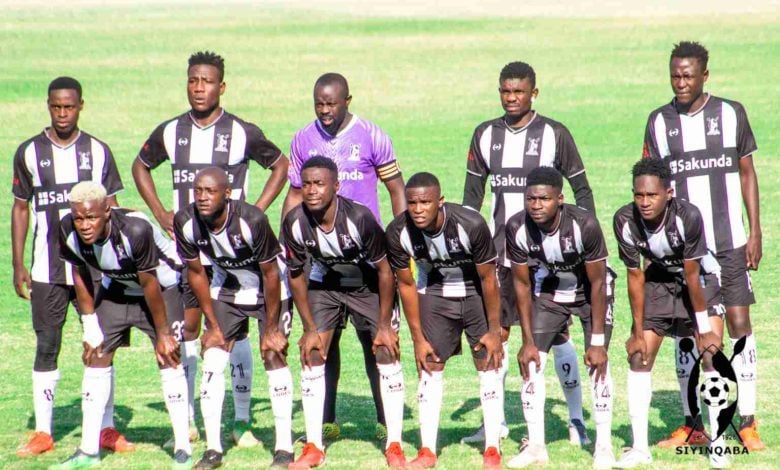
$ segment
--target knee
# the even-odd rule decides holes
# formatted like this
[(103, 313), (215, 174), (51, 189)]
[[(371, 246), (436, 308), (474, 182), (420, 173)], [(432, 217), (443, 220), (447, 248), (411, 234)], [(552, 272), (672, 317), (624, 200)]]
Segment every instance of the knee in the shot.
[(646, 354), (644, 364), (640, 353), (634, 353), (629, 359), (630, 369), (635, 372), (648, 372), (652, 370), (653, 364), (656, 357), (652, 354)]
[(738, 308), (729, 307), (727, 310), (727, 321), (730, 338), (740, 338), (752, 333), (751, 325), (749, 315), (749, 310), (745, 307), (736, 307)]
[(263, 358), (264, 367), (268, 371), (282, 368), (287, 366), (286, 356), (277, 353), (272, 351), (267, 351)]
[(501, 339), (502, 343), (506, 343), (509, 339), (510, 335), (510, 328), (505, 327), (501, 327)]
[(375, 354), (376, 363), (381, 364), (389, 364), (393, 362), (393, 358), (389, 350), (385, 346), (381, 346), (376, 349)]
[(51, 371), (57, 369), (58, 356), (61, 348), (62, 332), (61, 328), (49, 328), (51, 329), (40, 330), (36, 331), (36, 353), (35, 357), (34, 370), (42, 372)]

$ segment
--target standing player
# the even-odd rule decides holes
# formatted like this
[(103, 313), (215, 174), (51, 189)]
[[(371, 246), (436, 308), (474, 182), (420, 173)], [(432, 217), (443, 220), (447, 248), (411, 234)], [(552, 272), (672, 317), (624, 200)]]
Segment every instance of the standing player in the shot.
[[(315, 156), (325, 156), (336, 162), (339, 170), (340, 195), (367, 206), (381, 225), (381, 217), (377, 192), (378, 180), (382, 181), (389, 192), (393, 214), (397, 215), (405, 209), (404, 186), (402, 175), (396, 160), (391, 140), (378, 126), (349, 112), (351, 97), (347, 81), (341, 74), (327, 73), (318, 78), (314, 87), (314, 108), (317, 119), (296, 133), (291, 144), (289, 177), (290, 185), (283, 209), (283, 215), (302, 202), (303, 196), (301, 190), (301, 169), (306, 160)], [(336, 439), (340, 432), (336, 420), (336, 396), (340, 371), (340, 351), (339, 346), (341, 329), (336, 329), (327, 355), (325, 411), (323, 415), (325, 436)], [(377, 415), (377, 436), (386, 435), (385, 420), (381, 399), (380, 383), (372, 347), (372, 339), (368, 331), (357, 330), (357, 334), (363, 348), (365, 369), (369, 379)]]
[[(505, 360), (502, 366), (502, 404), (503, 400), (503, 385), (508, 369), (508, 340), (511, 326), (518, 323), (510, 262), (505, 255), (504, 228), (507, 220), (524, 209), (524, 196), (527, 187), (526, 179), (530, 171), (540, 166), (553, 166), (564, 174), (573, 190), (577, 205), (595, 214), (594, 202), (583, 163), (571, 134), (565, 126), (539, 114), (532, 107), (538, 92), (534, 68), (523, 62), (511, 62), (503, 68), (499, 77), (499, 91), (501, 103), (505, 112), (503, 116), (480, 124), (475, 130), (469, 151), (463, 205), (480, 211), (485, 195), (485, 184), (489, 179), (493, 200), (490, 224), (499, 258), (497, 272), (502, 300), (502, 338)], [(585, 431), (582, 409), (582, 395), (576, 350), (566, 331), (553, 341), (552, 349), (555, 357), (555, 369), (568, 404), (570, 441), (577, 445), (590, 443)], [(463, 439), (464, 442), (478, 442), (484, 438), (481, 428), (475, 435)], [(502, 410), (502, 437), (509, 435)]]
[(521, 392), (523, 411), (528, 427), (529, 438), (518, 455), (507, 463), (510, 468), (519, 468), (548, 462), (544, 433), (544, 406), (546, 395), (544, 372), (547, 355), (556, 336), (566, 331), (572, 315), (580, 317), (585, 337), (585, 363), (590, 369), (596, 438), (593, 467), (611, 469), (614, 459), (611, 443), (612, 400), (613, 388), (607, 360), (607, 349), (612, 329), (608, 291), (607, 249), (598, 221), (592, 212), (564, 203), (562, 191), (562, 175), (551, 167), (539, 167), (529, 173), (525, 197), (525, 211), (510, 218), (506, 226), (507, 257), (511, 260), (523, 339), (518, 359), (524, 381)]
[[(663, 158), (671, 170), (673, 187), (677, 197), (693, 203), (701, 212), (708, 249), (715, 254), (721, 268), (721, 292), (726, 309), (726, 320), (732, 344), (746, 335), (746, 347), (733, 361), (739, 389), (740, 437), (750, 451), (765, 449), (755, 423), (757, 366), (756, 342), (751, 328), (749, 306), (755, 302), (749, 271), (758, 269), (762, 254), (762, 235), (759, 213), (758, 183), (752, 157), (757, 147), (745, 110), (740, 103), (716, 97), (704, 92), (704, 85), (709, 76), (707, 49), (697, 42), (682, 41), (672, 49), (670, 61), (670, 77), (675, 99), (649, 114), (645, 138), (643, 156)], [(747, 210), (750, 232), (746, 238), (742, 215), (743, 200)], [(674, 445), (681, 445), (681, 433), (674, 433), (671, 440), (678, 440)]]
[[(246, 327), (249, 317), (256, 318), (262, 339), (261, 349), (269, 383), (276, 438), (273, 466), (286, 467), (293, 459), (292, 429), (292, 378), (286, 360), (287, 339), (292, 324), (290, 301), (281, 302), (281, 284), (277, 259), (282, 251), (263, 211), (252, 205), (232, 199), (228, 174), (222, 168), (206, 167), (196, 174), (193, 189), (195, 202), (181, 209), (174, 218), (174, 232), (179, 254), (186, 263), (189, 284), (207, 320), (207, 331), (202, 338), (203, 367), (200, 397), (208, 448), (195, 468), (206, 469), (219, 467), (222, 463), (221, 418), (225, 390), (224, 372), (229, 360), (229, 352)], [(214, 270), (210, 283), (200, 258), (206, 256)]]
[[(302, 454), (290, 468), (307, 468), (319, 466), (325, 459), (322, 440), (322, 417), (326, 386), (323, 351), (327, 351), (337, 329), (344, 328), (348, 316), (358, 331), (365, 331), (370, 336), (379, 374), (384, 415), (387, 420), (387, 439), (385, 453), (388, 467), (403, 468), (406, 462), (401, 444), (404, 398), (404, 382), (399, 356), (398, 336), (391, 323), (394, 306), (395, 279), (387, 259), (385, 235), (371, 211), (363, 205), (336, 195), (339, 189), (338, 168), (334, 161), (325, 157), (314, 157), (304, 162), (300, 176), (303, 204), (292, 209), (283, 220), (282, 233), (287, 249), (291, 291), (306, 328), (301, 340), (303, 369), (301, 379), (302, 395), (307, 435), (307, 442)], [(308, 282), (303, 274), (308, 259), (312, 262)], [(308, 350), (312, 343), (322, 348), (318, 352)]]
[[(106, 144), (79, 129), (78, 120), (83, 104), (81, 83), (70, 77), (58, 77), (49, 84), (47, 103), (52, 125), (20, 145), (14, 157), (14, 174), (12, 191), (15, 198), (12, 210), (12, 257), (15, 289), (18, 296), (31, 301), (32, 321), (36, 336), (36, 353), (32, 376), (36, 429), (29, 442), (19, 447), (16, 454), (21, 457), (36, 455), (53, 449), (52, 420), (55, 394), (60, 375), (57, 364), (68, 303), (74, 301), (72, 265), (60, 259), (57, 250), (57, 230), (60, 219), (69, 211), (68, 194), (72, 186), (80, 181), (100, 181), (109, 191), (108, 204), (116, 205), (116, 195), (123, 187), (112, 153)], [(113, 385), (111, 392), (104, 417), (101, 446), (112, 451), (129, 451), (135, 447), (113, 428)], [(24, 267), (24, 251), (31, 209), (33, 213), (33, 252), (31, 273)]]
[[(95, 181), (84, 181), (74, 186), (70, 193), (70, 212), (62, 220), (59, 231), (59, 245), (61, 257), (74, 265), (74, 288), (78, 302), (83, 311), (84, 376), (82, 386), (82, 441), (74, 455), (64, 462), (49, 468), (60, 470), (87, 468), (100, 464), (99, 445), (100, 427), (112, 387), (114, 353), (132, 327), (138, 328), (149, 336), (153, 343), (162, 381), (162, 390), (173, 428), (175, 439), (173, 468), (191, 468), (191, 449), (188, 436), (187, 385), (179, 355), (179, 346), (170, 324), (183, 320), (183, 305), (179, 288), (181, 266), (173, 244), (141, 213), (123, 209), (113, 209), (108, 205), (106, 189)], [(95, 295), (88, 279), (88, 266), (103, 273), (102, 284)]]
[[(720, 349), (723, 328), (721, 296), (719, 286), (720, 267), (714, 257), (707, 249), (703, 234), (703, 226), (699, 209), (686, 201), (674, 198), (670, 183), (670, 172), (664, 161), (656, 158), (647, 158), (636, 163), (632, 169), (634, 202), (619, 209), (614, 217), (614, 231), (618, 244), (620, 257), (627, 268), (628, 291), (633, 317), (632, 333), (626, 344), (630, 369), (628, 373), (628, 402), (633, 434), (633, 445), (615, 465), (620, 468), (631, 468), (652, 463), (647, 437), (648, 415), (652, 394), (651, 372), (664, 336), (693, 337), (693, 325), (698, 325), (699, 349), (706, 350), (710, 345)], [(707, 441), (700, 421), (694, 422), (688, 411), (686, 417), (690, 429), (688, 443), (704, 445)], [(695, 361), (691, 359), (677, 366), (686, 368), (682, 372), (689, 376)], [(646, 269), (642, 270), (642, 258), (650, 262)], [(687, 412), (687, 398), (682, 401)]]
[[(388, 249), (391, 264), (396, 273), (401, 298), (414, 345), (415, 356), (420, 376), (418, 394), (421, 446), (417, 456), (410, 464), (411, 468), (433, 468), (436, 464), (436, 445), (443, 390), (443, 373), (446, 362), (450, 357), (461, 353), (461, 334), (465, 331), (479, 376), (480, 394), (485, 432), (484, 468), (501, 469), (501, 459), (499, 449), (502, 405), (500, 399), (501, 378), (498, 372), (502, 359), (499, 316), (500, 301), (495, 270), (496, 251), (487, 225), (481, 217), (457, 204), (444, 202), (439, 182), (434, 175), (422, 172), (411, 176), (405, 188), (407, 211), (396, 217), (387, 229)], [(411, 259), (417, 263), (418, 273), (416, 284), (411, 271)]]
[[(244, 201), (249, 183), (248, 164), (251, 159), (272, 172), (255, 205), (265, 211), (284, 186), (289, 161), (276, 146), (268, 140), (258, 127), (227, 112), (220, 105), (220, 97), (225, 90), (223, 57), (210, 52), (198, 52), (189, 57), (187, 93), (191, 110), (158, 126), (143, 146), (133, 164), (132, 173), (141, 195), (163, 228), (171, 234), (174, 213), (193, 202), (193, 182), (197, 171), (209, 166), (217, 166), (228, 172), (233, 199)], [(251, 347), (245, 332), (241, 334), (231, 353), (231, 364), (235, 413), (233, 438), (240, 447), (254, 446), (259, 443), (251, 433), (249, 413), (253, 371)], [(197, 302), (185, 283), (185, 318), (183, 352), (183, 361), (190, 388), (190, 412), (192, 438), (197, 439), (197, 431), (194, 425), (194, 384), (197, 367), (197, 339), (200, 331), (201, 317)], [(151, 171), (164, 161), (170, 159), (173, 179), (173, 210), (166, 210), (157, 194)], [(207, 259), (202, 257), (201, 262), (210, 269)]]

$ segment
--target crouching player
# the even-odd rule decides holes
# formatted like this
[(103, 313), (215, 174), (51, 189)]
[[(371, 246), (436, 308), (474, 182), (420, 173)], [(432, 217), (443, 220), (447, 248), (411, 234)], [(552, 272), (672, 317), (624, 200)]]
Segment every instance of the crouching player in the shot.
[[(721, 304), (718, 278), (721, 268), (706, 246), (701, 214), (694, 204), (673, 197), (668, 166), (661, 159), (647, 158), (635, 164), (632, 171), (634, 202), (619, 209), (614, 217), (614, 230), (621, 259), (627, 267), (628, 292), (633, 318), (632, 332), (626, 344), (630, 369), (628, 373), (628, 403), (634, 442), (615, 465), (620, 468), (630, 468), (653, 463), (648, 446), (648, 416), (652, 393), (651, 371), (664, 336), (671, 336), (688, 343), (688, 347), (679, 347), (682, 357), (677, 360), (677, 376), (689, 377), (696, 358), (693, 354), (693, 326), (697, 325), (699, 347), (720, 346), (723, 329), (722, 315), (725, 309)], [(687, 383), (686, 379), (682, 399), (687, 422), (685, 433), (686, 442), (700, 445), (707, 442), (701, 422), (693, 420), (687, 406)], [(642, 270), (642, 257), (651, 263)]]
[[(179, 290), (180, 264), (173, 244), (142, 213), (109, 207), (105, 188), (97, 182), (80, 182), (70, 192), (70, 212), (61, 220), (59, 238), (61, 258), (74, 265), (74, 283), (77, 299), (82, 312), (85, 371), (82, 386), (82, 435), (80, 447), (68, 460), (52, 467), (60, 470), (87, 468), (100, 464), (99, 437), (104, 410), (110, 394), (113, 356), (129, 329), (134, 326), (147, 334), (153, 343), (160, 370), (164, 398), (173, 427), (175, 441), (174, 468), (191, 468), (191, 449), (188, 437), (188, 408), (186, 379), (180, 362), (179, 345), (170, 325), (183, 321), (183, 304)], [(95, 296), (86, 280), (88, 266), (103, 273), (102, 283)]]
[(594, 214), (563, 202), (561, 173), (551, 167), (538, 167), (528, 175), (525, 210), (510, 218), (506, 228), (507, 253), (512, 266), (522, 331), (522, 347), (518, 355), (523, 381), (521, 396), (529, 437), (518, 455), (507, 463), (510, 468), (519, 468), (548, 462), (544, 433), (544, 407), (546, 395), (544, 373), (547, 356), (556, 336), (566, 331), (572, 315), (580, 317), (585, 337), (585, 363), (590, 369), (596, 438), (593, 466), (597, 468), (611, 468), (614, 460), (611, 444), (612, 398), (612, 381), (608, 366), (607, 350), (612, 327), (610, 292), (612, 279), (605, 261), (608, 255), (604, 237)]
[[(391, 264), (396, 273), (400, 295), (414, 345), (415, 357), (420, 375), (418, 394), (421, 446), (417, 456), (411, 463), (411, 468), (433, 468), (436, 464), (436, 445), (443, 391), (443, 373), (447, 359), (461, 353), (461, 335), (465, 331), (479, 376), (485, 436), (484, 468), (501, 469), (499, 446), (502, 407), (500, 389), (503, 381), (499, 371), (503, 354), (500, 329), (500, 304), (495, 265), (497, 255), (488, 226), (478, 214), (457, 204), (445, 203), (438, 179), (432, 174), (423, 172), (411, 176), (406, 186), (407, 211), (396, 217), (387, 229), (388, 249)], [(416, 285), (410, 266), (411, 259), (415, 260), (419, 271)]]
[[(328, 351), (336, 329), (343, 328), (348, 316), (357, 329), (371, 334), (380, 380), (380, 388), (388, 434), (385, 453), (388, 466), (402, 469), (406, 463), (401, 443), (404, 397), (404, 382), (399, 356), (398, 335), (391, 325), (394, 302), (395, 282), (387, 257), (385, 234), (369, 208), (353, 201), (336, 195), (339, 188), (337, 164), (326, 157), (313, 157), (304, 163), (301, 170), (301, 189), (303, 202), (288, 213), (283, 222), (282, 235), (286, 245), (290, 288), (304, 326), (304, 332), (299, 343), (303, 368), (301, 375), (302, 401), (305, 417), (307, 441), (302, 454), (290, 468), (306, 469), (321, 465), (325, 460), (322, 439), (322, 423), (325, 395), (325, 351)], [(303, 276), (305, 264), (309, 258), (312, 265), (308, 281)]]
[[(222, 464), (221, 419), (225, 391), (224, 374), (233, 344), (246, 328), (249, 316), (257, 319), (262, 338), (261, 348), (264, 364), (268, 375), (276, 438), (273, 465), (283, 467), (293, 461), (291, 427), (292, 405), (292, 377), (286, 362), (287, 337), (291, 326), (291, 305), (280, 300), (282, 288), (278, 264), (281, 248), (262, 210), (247, 203), (230, 199), (231, 190), (226, 172), (218, 167), (206, 167), (196, 174), (193, 189), (195, 202), (180, 210), (174, 217), (174, 231), (179, 255), (186, 261), (188, 281), (207, 320), (207, 330), (201, 338), (203, 358), (200, 398), (208, 449), (195, 467), (201, 469), (217, 468)], [(199, 254), (205, 255), (213, 266), (214, 272), (210, 284)]]

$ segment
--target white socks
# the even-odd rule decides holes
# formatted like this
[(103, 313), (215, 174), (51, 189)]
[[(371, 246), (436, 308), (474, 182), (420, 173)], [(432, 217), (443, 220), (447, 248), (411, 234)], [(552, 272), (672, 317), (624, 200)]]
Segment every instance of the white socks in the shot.
[(405, 388), (402, 367), (398, 360), (390, 364), (377, 364), (377, 368), (380, 376), (380, 388), (387, 428), (387, 434), (386, 447), (395, 442), (401, 443), (402, 437), (403, 417)]
[(82, 386), (82, 436), (80, 449), (87, 454), (94, 455), (99, 453), (99, 441), (102, 422), (111, 387), (111, 381), (112, 367), (100, 368), (86, 367), (84, 371)]
[(202, 366), (202, 376), (200, 394), (200, 402), (207, 442), (207, 448), (222, 453), (221, 439), (221, 419), (222, 409), (225, 393), (224, 372), (229, 360), (230, 354), (221, 348), (210, 348), (204, 354)]
[(628, 392), (628, 407), (633, 435), (633, 443), (632, 448), (649, 452), (648, 441), (648, 418), (652, 395), (652, 374), (648, 371), (633, 371), (629, 369), (628, 374), (627, 388)]
[(113, 366), (110, 366), (110, 388), (108, 400), (106, 404), (105, 411), (103, 417), (101, 426), (101, 430), (107, 428), (111, 427), (115, 427), (114, 420), (114, 405), (115, 383), (115, 370)]
[(324, 448), (322, 440), (322, 421), (324, 410), (325, 388), (325, 364), (309, 368), (304, 366), (301, 372), (301, 392), (306, 431), (307, 442), (314, 444), (320, 451)]
[(536, 370), (536, 363), (529, 364), (530, 376), (528, 381), (524, 381), (521, 387), (521, 400), (523, 408), (523, 412), (528, 428), (528, 439), (531, 444), (545, 445), (545, 433), (544, 410), (546, 395), (546, 389), (544, 377), (544, 371), (548, 353), (539, 351), (540, 363), (539, 371)]
[(480, 400), (483, 413), (483, 419), (485, 434), (485, 449), (492, 447), (499, 448), (499, 443), (503, 405), (502, 395), (500, 391), (502, 388), (502, 375), (500, 371), (488, 370), (490, 371), (479, 371), (480, 395)]
[(236, 341), (230, 355), (230, 360), (232, 379), (234, 407), (235, 413), (235, 421), (250, 421), (249, 411), (251, 402), (251, 395), (253, 372), (253, 360), (250, 340), (248, 337), (240, 341)]
[(174, 450), (183, 450), (191, 455), (192, 451), (189, 440), (189, 419), (187, 382), (183, 367), (180, 365), (176, 368), (168, 368), (160, 370), (160, 374), (164, 399), (173, 428), (175, 443)]
[[(750, 416), (755, 414), (756, 410), (756, 392), (757, 370), (757, 359), (755, 336), (751, 333), (746, 339), (745, 349), (732, 360), (732, 365), (736, 374), (739, 393), (738, 396), (738, 407), (740, 416)], [(732, 347), (739, 339), (731, 338)]]
[(289, 367), (284, 367), (277, 369), (267, 371), (269, 394), (274, 417), (275, 433), (275, 450), (282, 450), (293, 453), (292, 432), (293, 385), (292, 376)]
[(682, 339), (688, 340), (695, 344), (695, 337), (675, 337), (675, 358), (676, 370), (679, 386), (680, 397), (682, 405), (682, 409), (685, 417), (691, 417), (691, 414), (688, 403), (688, 393), (687, 393), (691, 372), (695, 364), (697, 357), (697, 351), (695, 347), (692, 352), (685, 352), (680, 349), (680, 343)]
[(429, 373), (421, 371), (420, 379), (418, 385), (418, 394), (419, 424), (421, 436), (421, 446), (429, 448), (434, 454), (436, 453), (437, 437), (442, 403), (443, 389), (443, 371), (436, 371)]
[(36, 424), (36, 432), (43, 432), (52, 435), (52, 421), (54, 402), (56, 392), (57, 384), (60, 378), (60, 373), (58, 369), (51, 371), (40, 372), (33, 370), (32, 374), (33, 396), (33, 400)]
[(570, 337), (567, 342), (560, 345), (553, 345), (552, 350), (554, 357), (555, 370), (558, 376), (561, 387), (565, 397), (569, 413), (569, 420), (578, 419), (584, 425), (580, 372), (578, 366), (578, 356), (573, 342)]
[(611, 448), (611, 434), (612, 412), (614, 388), (609, 366), (607, 364), (606, 375), (599, 383), (595, 381), (595, 374), (590, 378), (591, 384), (591, 389), (594, 411), (593, 415), (596, 428), (596, 437), (595, 446), (597, 449), (601, 447), (607, 447)]
[(506, 379), (509, 368), (509, 343), (507, 340), (506, 342), (502, 342), (503, 356), (500, 369), (499, 370), (500, 378), (501, 382), (498, 389), (500, 406), (500, 423), (504, 426), (506, 426), (505, 408), (505, 389)]
[(195, 422), (195, 412), (194, 405), (195, 397), (198, 392), (195, 388), (195, 381), (197, 372), (198, 352), (198, 344), (200, 341), (196, 339), (191, 341), (183, 341), (181, 344), (181, 359), (184, 372), (186, 377), (188, 394), (188, 404), (189, 422)]

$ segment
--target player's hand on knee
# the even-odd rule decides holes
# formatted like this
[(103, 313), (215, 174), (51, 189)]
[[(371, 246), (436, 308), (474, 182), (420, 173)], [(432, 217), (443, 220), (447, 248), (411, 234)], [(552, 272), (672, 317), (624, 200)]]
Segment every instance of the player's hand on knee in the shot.
[(310, 368), (314, 366), (315, 353), (321, 357), (323, 362), (325, 361), (327, 355), (319, 335), (317, 331), (305, 331), (298, 342), (302, 362), (304, 366)]
[(88, 342), (82, 342), (83, 346), (82, 361), (84, 365), (88, 367), (91, 365), (94, 358), (97, 357), (99, 358), (103, 356), (103, 351), (102, 344), (96, 347), (92, 347)]
[(431, 370), (428, 365), (429, 358), (435, 362), (441, 362), (430, 343), (425, 340), (414, 341), (414, 348), (415, 358), (417, 363), (418, 371), (422, 370), (430, 374)]
[(594, 376), (597, 383), (606, 377), (607, 363), (608, 359), (606, 349), (604, 346), (595, 346), (591, 345), (587, 350), (585, 355), (584, 362), (587, 367), (589, 367), (589, 374)]
[(391, 357), (392, 361), (397, 361), (400, 357), (399, 339), (397, 334), (389, 325), (384, 327), (379, 328), (373, 341), (372, 350), (376, 356), (378, 349), (384, 347), (388, 351)]
[(713, 331), (705, 333), (697, 333), (697, 344), (699, 352), (702, 353), (707, 352), (714, 353), (715, 350), (722, 350), (722, 339)]
[(632, 357), (636, 354), (640, 355), (641, 364), (646, 367), (647, 363), (647, 348), (646, 343), (643, 336), (638, 336), (632, 334), (626, 342), (625, 345), (628, 358), (628, 362), (631, 363)]
[(503, 355), (503, 347), (500, 333), (488, 332), (480, 338), (478, 343), (474, 348), (475, 352), (479, 351), (484, 348), (486, 351), (486, 366), (488, 370), (498, 370), (501, 366)]
[(13, 276), (13, 280), (15, 289), (18, 296), (26, 300), (30, 300), (31, 278), (27, 269), (23, 266), (14, 269)]
[(162, 334), (158, 333), (155, 348), (156, 357), (159, 365), (164, 368), (176, 368), (180, 363), (180, 349), (179, 344), (171, 334)]
[(102, 357), (102, 348), (101, 346), (104, 340), (104, 336), (100, 327), (97, 314), (92, 312), (91, 314), (85, 314), (81, 315), (83, 331), (82, 339), (84, 348), (84, 352), (82, 357), (84, 364), (88, 366), (91, 361), (94, 353), (98, 357)]
[(263, 336), (261, 343), (261, 353), (264, 358), (268, 352), (272, 352), (284, 356), (287, 354), (288, 342), (287, 338), (280, 332), (274, 329), (269, 329)]
[(217, 347), (225, 347), (225, 340), (223, 334), (221, 330), (218, 326), (212, 325), (202, 334), (201, 339), (201, 354), (210, 348)]
[(522, 376), (525, 381), (529, 381), (531, 375), (530, 366), (533, 362), (535, 369), (534, 373), (540, 371), (540, 359), (539, 352), (535, 344), (524, 343), (518, 353), (517, 357), (520, 367)]

